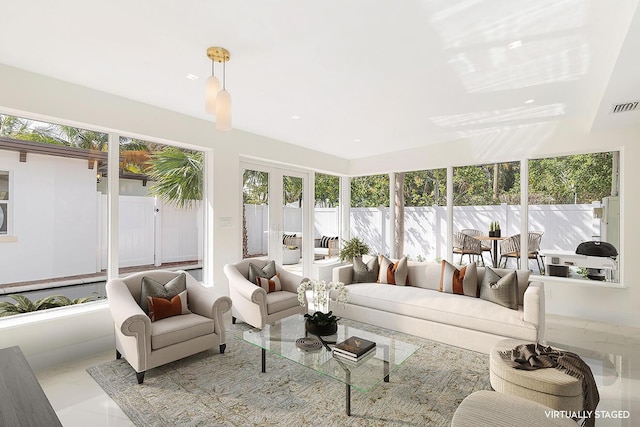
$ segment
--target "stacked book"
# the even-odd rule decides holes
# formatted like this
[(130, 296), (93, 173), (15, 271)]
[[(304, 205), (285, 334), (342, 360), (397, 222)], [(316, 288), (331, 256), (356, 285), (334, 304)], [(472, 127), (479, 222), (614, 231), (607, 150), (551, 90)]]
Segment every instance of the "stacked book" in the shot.
[(353, 336), (335, 345), (333, 352), (334, 357), (337, 357), (346, 360), (356, 362), (360, 361), (375, 353), (376, 349), (376, 343), (372, 341), (358, 337)]

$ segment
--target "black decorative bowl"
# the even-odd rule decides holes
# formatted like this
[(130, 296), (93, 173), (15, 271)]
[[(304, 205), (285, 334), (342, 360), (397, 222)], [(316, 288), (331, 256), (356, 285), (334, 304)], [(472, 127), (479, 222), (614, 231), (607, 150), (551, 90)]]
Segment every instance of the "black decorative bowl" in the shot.
[(315, 335), (322, 336), (332, 335), (336, 333), (338, 328), (337, 323), (333, 323), (324, 325), (319, 325), (311, 322), (307, 319), (305, 322), (305, 327), (306, 331), (310, 333)]

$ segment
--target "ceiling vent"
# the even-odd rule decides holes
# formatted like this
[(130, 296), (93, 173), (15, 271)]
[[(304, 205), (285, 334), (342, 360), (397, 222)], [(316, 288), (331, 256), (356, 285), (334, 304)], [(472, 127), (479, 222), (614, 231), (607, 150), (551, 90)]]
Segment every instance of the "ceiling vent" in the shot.
[(631, 101), (631, 102), (616, 104), (612, 105), (612, 107), (610, 113), (617, 113), (633, 111), (637, 110), (640, 104), (640, 101)]

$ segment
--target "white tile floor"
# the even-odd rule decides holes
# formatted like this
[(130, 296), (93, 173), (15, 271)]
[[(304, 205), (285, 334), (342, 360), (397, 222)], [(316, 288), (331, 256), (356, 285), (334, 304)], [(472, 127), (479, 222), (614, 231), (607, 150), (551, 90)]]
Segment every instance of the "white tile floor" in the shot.
[[(547, 316), (547, 339), (549, 344), (577, 352), (589, 363), (596, 379), (601, 399), (598, 407), (598, 411), (629, 411), (631, 417), (624, 419), (616, 418), (598, 419), (595, 425), (599, 427), (628, 427), (640, 425), (640, 329), (593, 322), (557, 316)], [(38, 379), (64, 426), (133, 426), (131, 422), (121, 410), (91, 378), (84, 369), (96, 364), (113, 359), (114, 351), (99, 353), (93, 357), (77, 361), (36, 373)]]

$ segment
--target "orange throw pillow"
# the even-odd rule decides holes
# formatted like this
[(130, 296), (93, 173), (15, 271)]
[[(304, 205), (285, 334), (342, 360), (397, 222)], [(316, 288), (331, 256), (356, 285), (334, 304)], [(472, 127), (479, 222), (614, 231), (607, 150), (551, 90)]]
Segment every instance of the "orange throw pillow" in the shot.
[(168, 300), (164, 298), (148, 297), (149, 315), (152, 322), (166, 318), (178, 315), (191, 313), (187, 307), (187, 292), (186, 290)]

